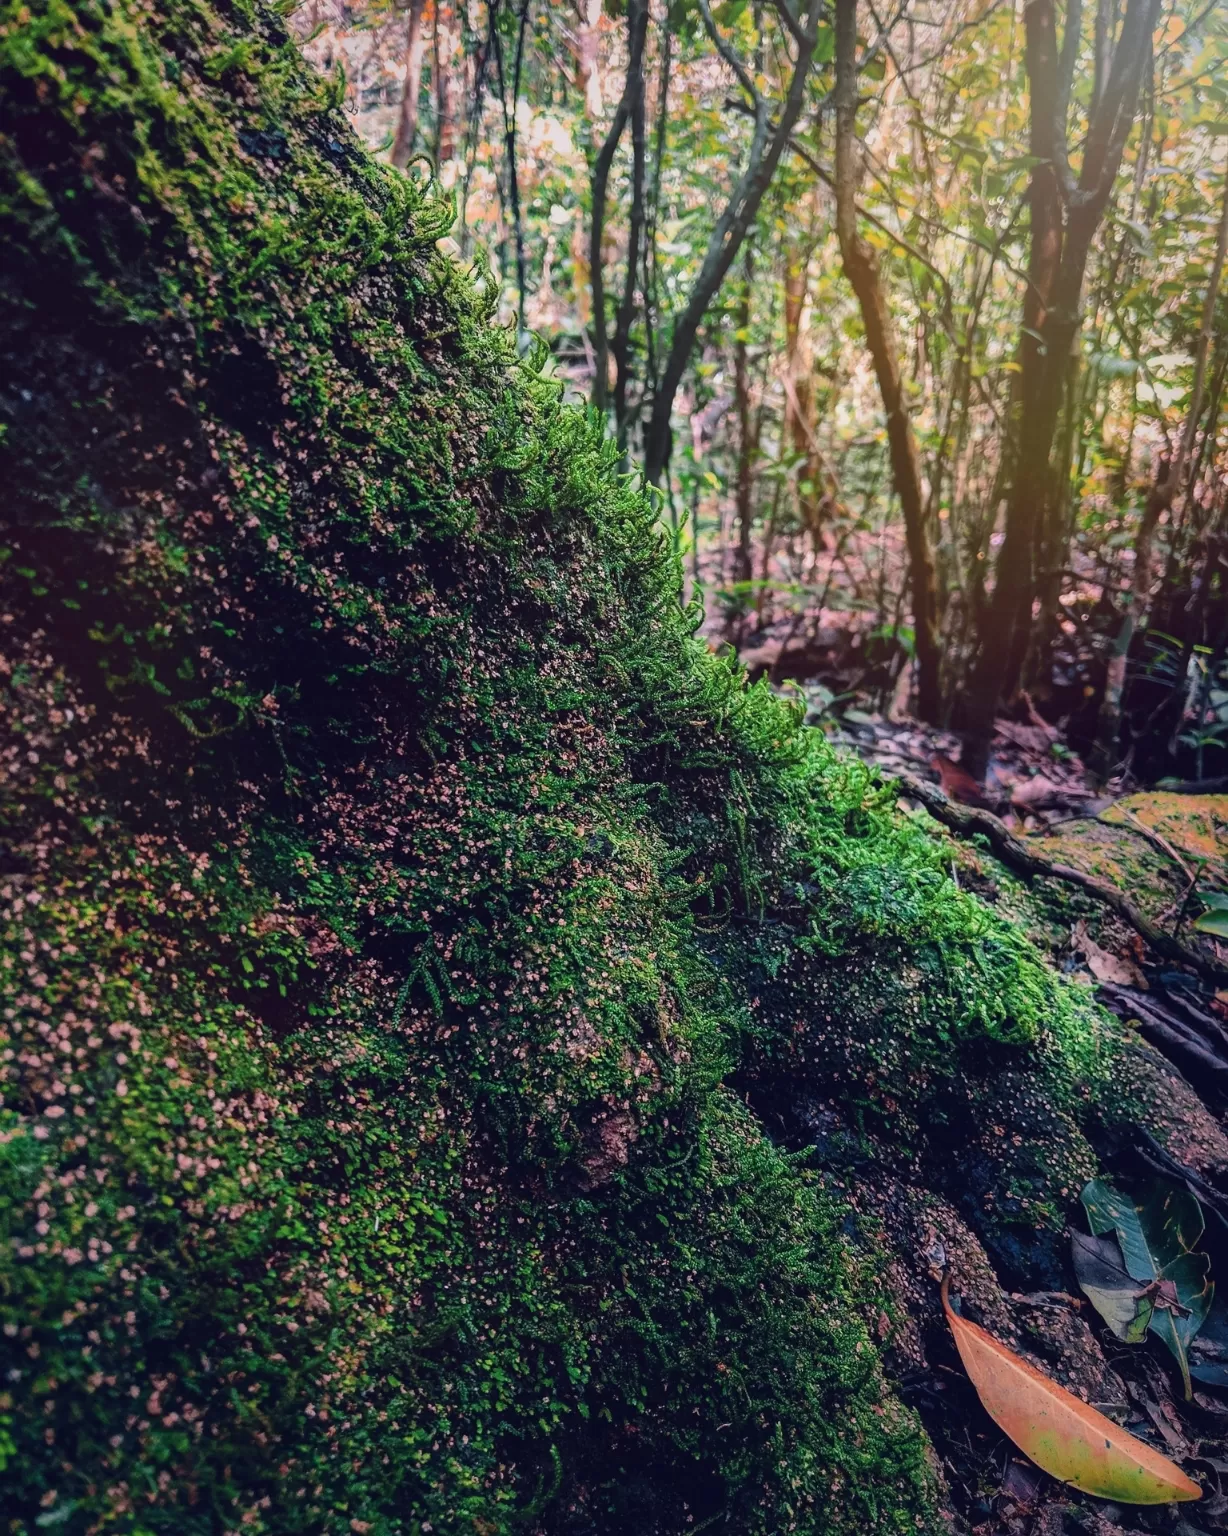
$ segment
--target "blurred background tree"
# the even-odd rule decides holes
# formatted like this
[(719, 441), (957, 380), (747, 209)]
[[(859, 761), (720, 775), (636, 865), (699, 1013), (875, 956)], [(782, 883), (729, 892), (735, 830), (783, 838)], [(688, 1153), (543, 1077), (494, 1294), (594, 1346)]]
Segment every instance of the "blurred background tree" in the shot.
[(662, 517), (713, 640), (738, 645), (751, 665), (963, 732), (966, 763), (982, 775), (997, 714), (1040, 711), (1101, 778), (1228, 775), (1228, 459), (1223, 406), (1228, 360), (1228, 306), (1221, 283), (1228, 230), (1228, 12), (1209, 0), (926, 0), (794, 5), (785, 0), (544, 0), (309, 0), (293, 16), (306, 53), (322, 71), (342, 71), (348, 107), (365, 142), (411, 175), (433, 176), (456, 197), (458, 252), (491, 263), (507, 324), (544, 343), (566, 388), (607, 414), (625, 459), (660, 488)]

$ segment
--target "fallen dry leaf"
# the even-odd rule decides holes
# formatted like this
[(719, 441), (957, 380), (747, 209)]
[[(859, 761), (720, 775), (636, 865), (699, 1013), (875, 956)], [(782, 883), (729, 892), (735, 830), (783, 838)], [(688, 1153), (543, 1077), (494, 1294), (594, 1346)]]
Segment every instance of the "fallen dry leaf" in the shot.
[(1017, 747), (1039, 758), (1051, 759), (1050, 747), (1058, 738), (1058, 733), (1050, 726), (1023, 725), (1011, 721), (999, 719), (995, 725), (995, 735)]
[(994, 809), (983, 788), (962, 766), (943, 754), (934, 754), (931, 759), (931, 767), (939, 774), (942, 791), (951, 799), (959, 803), (983, 809)]
[(942, 1279), (941, 1302), (962, 1361), (986, 1411), (1016, 1446), (1048, 1474), (1096, 1497), (1134, 1504), (1166, 1504), (1200, 1499), (1203, 1491), (1181, 1469), (1018, 1357), (981, 1328), (958, 1315), (950, 1305), (949, 1276)]
[(1072, 939), (1076, 948), (1084, 955), (1089, 970), (1098, 981), (1144, 990), (1148, 990), (1148, 982), (1140, 969), (1132, 960), (1121, 957), (1100, 947), (1089, 937), (1086, 921), (1081, 920), (1072, 931)]
[(1063, 804), (1083, 798), (1078, 790), (1062, 784), (1043, 774), (1038, 774), (1027, 779), (1017, 782), (1011, 786), (1010, 795), (1011, 805), (1018, 807), (1035, 808), (1052, 803)]

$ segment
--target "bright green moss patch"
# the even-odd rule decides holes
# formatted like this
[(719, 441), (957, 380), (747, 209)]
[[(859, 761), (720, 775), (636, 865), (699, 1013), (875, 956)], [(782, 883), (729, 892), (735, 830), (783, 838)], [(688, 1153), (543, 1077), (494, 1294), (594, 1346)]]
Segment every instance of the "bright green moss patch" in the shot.
[(37, 2), (0, 12), (0, 216), (8, 254), (0, 287), (3, 658), (0, 1295), (10, 1367), (0, 1407), (12, 1531), (151, 1533), (675, 1532), (722, 1516), (739, 1532), (911, 1532), (935, 1528), (938, 1494), (920, 1428), (883, 1382), (873, 1333), (881, 1282), (854, 1241), (830, 1154), (805, 1166), (770, 1138), (745, 1101), (803, 1091), (826, 1100), (858, 1157), (933, 1158), (988, 1232), (1057, 1230), (1116, 1038), (1006, 922), (951, 881), (947, 850), (866, 776), (698, 643), (645, 497), (618, 475), (615, 449), (490, 322), (490, 274), (465, 274), (434, 249), (451, 213), (429, 187), (369, 163), (269, 12), (244, 5)]

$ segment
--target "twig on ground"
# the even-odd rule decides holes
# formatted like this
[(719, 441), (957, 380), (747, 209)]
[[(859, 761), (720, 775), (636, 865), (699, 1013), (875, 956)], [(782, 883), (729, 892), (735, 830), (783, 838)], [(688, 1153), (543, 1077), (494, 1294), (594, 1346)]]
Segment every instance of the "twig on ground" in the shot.
[(903, 793), (920, 802), (935, 819), (965, 839), (977, 833), (985, 836), (994, 854), (1006, 865), (1025, 875), (1054, 879), (1076, 886), (1101, 902), (1139, 933), (1158, 956), (1190, 968), (1216, 983), (1228, 982), (1228, 966), (1196, 950), (1160, 929), (1124, 894), (1106, 882), (1072, 866), (1055, 863), (1034, 852), (994, 814), (951, 802), (939, 787), (903, 773), (896, 780)]
[(1115, 1011), (1122, 1011), (1136, 1019), (1143, 1035), (1196, 1081), (1212, 1082), (1221, 1094), (1228, 1092), (1228, 1058), (1192, 1026), (1149, 997), (1111, 983), (1101, 983), (1097, 990), (1109, 1000)]
[(1200, 865), (1198, 871), (1191, 875), (1180, 900), (1169, 904), (1159, 915), (1157, 921), (1162, 924), (1166, 922), (1170, 916), (1174, 916), (1173, 933), (1179, 932), (1185, 920), (1191, 899), (1194, 895), (1198, 879), (1202, 866)]
[(1184, 794), (1210, 794), (1228, 791), (1228, 776), (1197, 780), (1162, 782), (1157, 787), (1161, 792)]
[[(1176, 848), (1154, 828), (1149, 827), (1131, 810), (1124, 805), (1119, 808), (1123, 815), (1128, 818), (1130, 826), (1161, 852), (1165, 854), (1176, 863), (1190, 884), (1195, 883), (1197, 878)], [(1102, 816), (1098, 818), (1110, 827), (1115, 824)]]
[(1021, 1304), (1036, 1308), (1062, 1311), (1066, 1311), (1072, 1308), (1077, 1311), (1081, 1310), (1084, 1304), (1083, 1300), (1065, 1292), (1055, 1291), (1043, 1291), (1031, 1293), (1009, 1292), (1009, 1299)]

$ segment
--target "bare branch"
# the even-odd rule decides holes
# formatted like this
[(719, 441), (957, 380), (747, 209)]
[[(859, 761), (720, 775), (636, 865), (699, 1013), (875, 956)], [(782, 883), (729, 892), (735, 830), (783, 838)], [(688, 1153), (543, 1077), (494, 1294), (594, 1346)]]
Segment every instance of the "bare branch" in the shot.
[(1074, 194), (1077, 185), (1069, 163), (1067, 135), (1069, 111), (1075, 66), (1080, 45), (1082, 22), (1082, 0), (1068, 0), (1067, 14), (1060, 58), (1058, 62), (1055, 98), (1053, 111), (1051, 156), (1065, 200), (1069, 201)]
[(795, 42), (800, 46), (803, 36), (801, 26), (797, 18), (787, 0), (771, 0), (771, 4)]
[(721, 56), (733, 72), (754, 107), (757, 120), (763, 110), (763, 100), (751, 77), (734, 50), (721, 35), (712, 16), (708, 0), (698, 0), (706, 31)]

